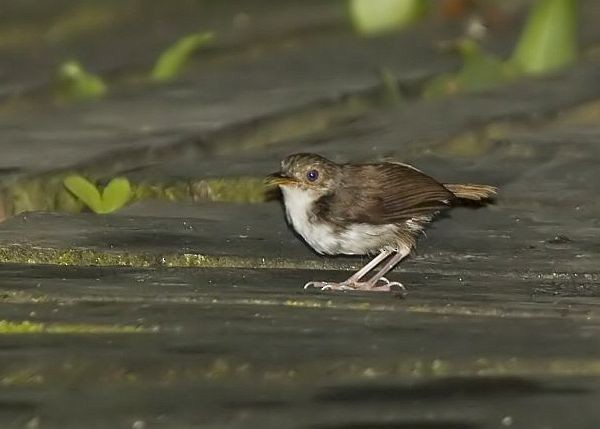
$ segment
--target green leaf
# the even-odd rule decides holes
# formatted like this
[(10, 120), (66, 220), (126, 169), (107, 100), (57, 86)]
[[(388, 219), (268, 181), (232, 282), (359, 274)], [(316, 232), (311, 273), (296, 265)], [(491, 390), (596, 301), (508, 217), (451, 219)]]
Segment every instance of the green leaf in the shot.
[(95, 213), (100, 214), (104, 214), (113, 212), (123, 207), (131, 198), (133, 193), (129, 181), (125, 178), (115, 178), (110, 181), (101, 194), (96, 186), (85, 178), (78, 175), (72, 175), (65, 178), (63, 182), (65, 187)]
[(102, 213), (103, 207), (102, 198), (96, 186), (81, 176), (77, 175), (73, 175), (65, 178), (63, 183), (65, 187), (91, 209), (94, 213)]
[(349, 0), (349, 8), (351, 19), (356, 30), (363, 35), (375, 35), (403, 28), (419, 19), (427, 9), (427, 0)]
[(214, 38), (214, 34), (210, 32), (199, 33), (191, 34), (181, 38), (173, 45), (160, 55), (152, 71), (151, 76), (152, 80), (162, 82), (171, 80), (178, 76), (190, 57), (195, 51), (211, 42)]
[(521, 72), (529, 74), (538, 74), (554, 70), (569, 65), (577, 59), (577, 0), (538, 0), (529, 14), (526, 25), (512, 56), (511, 61)]
[(474, 90), (485, 89), (505, 83), (508, 79), (507, 71), (501, 59), (493, 55), (484, 52), (474, 40), (466, 39), (459, 44), (459, 48), (463, 61), (463, 67), (458, 77), (460, 86), (469, 90)]
[(428, 84), (424, 92), (424, 97), (433, 97), (447, 95), (465, 91), (473, 91), (491, 88), (507, 82), (514, 78), (516, 75), (511, 67), (498, 58), (481, 50), (478, 44), (474, 41), (470, 39), (465, 39), (456, 44), (463, 61), (463, 65), (458, 73), (451, 73), (442, 75), (435, 78)]
[(74, 60), (71, 60), (64, 63), (59, 67), (58, 76), (58, 94), (60, 98), (66, 101), (80, 101), (98, 98), (106, 94), (107, 88), (101, 78), (90, 73), (85, 70), (80, 63)]
[(125, 178), (113, 178), (104, 189), (102, 195), (102, 213), (111, 213), (123, 207), (132, 197), (132, 190), (129, 181)]

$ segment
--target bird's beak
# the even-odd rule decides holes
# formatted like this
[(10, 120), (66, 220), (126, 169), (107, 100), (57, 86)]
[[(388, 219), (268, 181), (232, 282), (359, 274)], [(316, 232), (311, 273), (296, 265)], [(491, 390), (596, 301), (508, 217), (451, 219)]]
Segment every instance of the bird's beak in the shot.
[(286, 185), (295, 184), (298, 182), (295, 178), (283, 175), (279, 172), (267, 175), (264, 182), (268, 186), (273, 186)]

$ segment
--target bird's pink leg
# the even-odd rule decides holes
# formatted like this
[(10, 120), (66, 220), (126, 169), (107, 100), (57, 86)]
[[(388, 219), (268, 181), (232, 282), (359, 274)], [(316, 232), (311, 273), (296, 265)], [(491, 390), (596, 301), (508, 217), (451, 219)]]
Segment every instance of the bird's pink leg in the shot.
[(374, 258), (362, 268), (345, 281), (342, 283), (353, 283), (358, 281), (371, 271), (384, 260), (394, 252), (387, 250), (382, 250), (379, 255)]
[[(390, 258), (382, 268), (369, 280), (365, 282), (360, 281), (362, 278), (393, 253), (393, 251), (387, 250), (382, 250), (381, 253), (352, 276), (345, 281), (339, 283), (333, 282), (309, 282), (304, 286), (305, 288), (314, 287), (324, 290), (354, 290), (377, 291), (390, 291), (392, 286), (396, 286), (403, 287), (399, 282), (390, 282), (383, 276), (389, 271), (409, 253), (407, 252), (399, 252)], [(376, 285), (381, 280), (385, 281), (385, 284), (381, 286)]]
[[(384, 276), (396, 265), (410, 253), (410, 249), (401, 249), (393, 256), (392, 256), (378, 272), (366, 282), (363, 282), (367, 288), (370, 288), (366, 290), (377, 290), (390, 291), (392, 287), (397, 287), (404, 290), (404, 286), (398, 282), (391, 282), (387, 280)], [(385, 280), (386, 284), (382, 286), (377, 286), (377, 283), (381, 280)]]

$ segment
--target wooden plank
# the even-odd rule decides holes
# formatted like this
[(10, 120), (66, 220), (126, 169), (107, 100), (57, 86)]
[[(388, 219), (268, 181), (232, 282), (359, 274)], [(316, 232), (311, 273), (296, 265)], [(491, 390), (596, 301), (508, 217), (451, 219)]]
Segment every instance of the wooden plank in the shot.
[[(554, 420), (589, 428), (594, 420), (600, 374), (600, 343), (598, 339), (598, 311), (587, 305), (549, 297), (535, 297), (516, 303), (508, 290), (485, 294), (483, 285), (471, 296), (467, 284), (456, 291), (446, 277), (432, 276), (412, 290), (410, 298), (401, 301), (384, 294), (328, 294), (299, 290), (296, 282), (308, 272), (222, 269), (181, 270), (2, 265), (0, 319), (62, 326), (64, 334), (0, 334), (0, 380), (4, 386), (0, 422), (27, 422), (37, 418), (46, 427), (74, 427), (83, 420), (103, 426), (132, 425), (136, 420), (160, 427), (187, 427), (200, 422), (207, 427), (299, 427), (343, 427), (350, 424), (389, 425), (431, 425), (443, 427), (500, 427), (504, 420), (537, 428)], [(141, 326), (147, 332), (96, 334), (91, 328), (116, 324)], [(468, 306), (488, 310), (488, 314), (451, 311)]]

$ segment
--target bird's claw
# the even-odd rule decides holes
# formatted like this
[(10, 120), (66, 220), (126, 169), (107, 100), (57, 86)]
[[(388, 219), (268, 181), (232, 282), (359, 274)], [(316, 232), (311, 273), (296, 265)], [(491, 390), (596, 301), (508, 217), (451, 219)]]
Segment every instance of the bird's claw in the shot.
[(399, 292), (406, 293), (407, 291), (405, 287), (402, 283), (398, 282), (390, 282), (385, 286), (387, 287), (389, 291), (395, 292)]
[(368, 291), (389, 292), (399, 289), (403, 292), (406, 291), (405, 287), (399, 282), (392, 282), (383, 277), (377, 280), (379, 281), (383, 281), (384, 284), (378, 286), (377, 283), (373, 284), (369, 282), (342, 282), (338, 283), (332, 282), (326, 282), (312, 281), (305, 284), (303, 289), (316, 288), (325, 291)]
[(404, 291), (406, 291), (406, 289), (401, 282), (393, 281), (388, 280), (386, 277), (382, 277), (378, 280), (381, 281), (382, 281), (386, 284), (384, 285), (387, 286), (391, 288), (394, 287), (401, 289)]
[(356, 290), (350, 285), (345, 283), (325, 282), (312, 281), (304, 284), (304, 289), (317, 288), (323, 291), (328, 290)]

